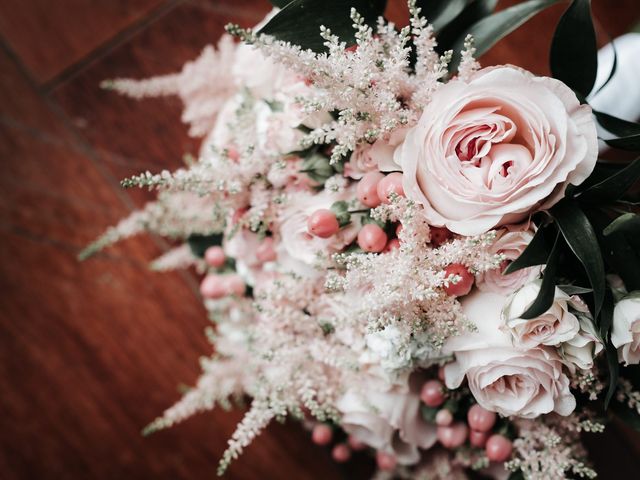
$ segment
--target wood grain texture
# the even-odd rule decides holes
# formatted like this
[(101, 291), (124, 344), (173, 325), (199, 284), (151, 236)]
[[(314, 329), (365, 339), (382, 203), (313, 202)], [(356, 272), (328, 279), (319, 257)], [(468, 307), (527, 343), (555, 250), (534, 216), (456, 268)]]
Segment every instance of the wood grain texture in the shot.
[[(120, 190), (117, 181), (145, 169), (178, 168), (184, 152), (195, 152), (199, 145), (179, 122), (180, 104), (174, 99), (132, 101), (98, 89), (100, 80), (120, 76), (144, 77), (173, 71), (219, 37), (226, 21), (252, 25), (270, 9), (266, 0), (128, 0), (67, 0), (60, 2), (7, 0), (0, 3), (0, 156), (3, 168), (0, 183), (0, 479), (193, 479), (214, 477), (217, 462), (242, 412), (211, 412), (144, 439), (139, 430), (179, 397), (178, 385), (194, 383), (198, 373), (198, 357), (211, 351), (202, 333), (207, 323), (191, 273), (157, 274), (147, 270), (148, 261), (163, 250), (165, 243), (153, 238), (131, 239), (82, 264), (75, 261), (76, 251), (149, 196)], [(362, 453), (346, 468), (332, 464), (328, 450), (311, 445), (307, 433), (295, 424), (271, 426), (230, 469), (225, 478), (365, 479), (371, 474), (371, 461)], [(485, 58), (487, 63), (517, 62), (539, 72), (545, 72), (547, 46), (560, 9), (554, 9), (498, 44)], [(636, 434), (616, 424), (604, 435), (587, 438), (602, 478), (634, 478), (639, 466), (640, 448)], [(637, 0), (593, 1), (603, 27), (616, 36), (639, 16)], [(401, 24), (407, 13), (400, 0), (391, 0), (389, 16)]]
[(0, 30), (7, 41), (18, 54), (33, 76), (41, 83), (51, 79), (88, 55), (102, 44), (127, 27), (149, 15), (153, 10), (168, 2), (164, 0), (3, 0), (0, 4)]

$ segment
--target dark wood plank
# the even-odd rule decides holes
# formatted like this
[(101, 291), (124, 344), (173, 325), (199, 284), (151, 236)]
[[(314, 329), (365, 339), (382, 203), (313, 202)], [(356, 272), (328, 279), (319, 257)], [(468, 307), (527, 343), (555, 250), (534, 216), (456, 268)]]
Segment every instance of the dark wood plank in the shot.
[(52, 2), (51, 0), (3, 0), (0, 4), (0, 33), (18, 54), (35, 78), (40, 82), (46, 82), (85, 56), (126, 27), (144, 17), (168, 0), (68, 0)]
[[(82, 133), (99, 153), (106, 166), (116, 177), (121, 179), (148, 169), (155, 171), (165, 168), (175, 169), (180, 166), (185, 153), (197, 154), (200, 140), (188, 136), (186, 127), (180, 123), (181, 103), (177, 98), (148, 99), (136, 101), (102, 89), (98, 86), (103, 79), (118, 77), (144, 78), (178, 71), (186, 61), (195, 58), (206, 45), (217, 41), (224, 31), (224, 26), (231, 21), (250, 26), (259, 21), (270, 8), (268, 2), (241, 2), (238, 6), (230, 0), (215, 2), (194, 0), (186, 2), (152, 25), (147, 30), (121, 46), (54, 91), (53, 96)], [(151, 197), (143, 192), (133, 192), (139, 205)]]
[[(179, 397), (177, 385), (193, 383), (198, 373), (197, 357), (211, 351), (202, 334), (207, 321), (190, 275), (147, 272), (145, 263), (162, 250), (150, 239), (130, 240), (86, 263), (74, 260), (78, 248), (129, 211), (131, 196), (120, 192), (114, 180), (145, 169), (176, 168), (184, 151), (195, 151), (198, 144), (179, 123), (180, 106), (176, 100), (132, 101), (98, 89), (100, 80), (116, 76), (142, 77), (174, 71), (219, 36), (226, 21), (252, 25), (270, 8), (265, 0), (187, 0), (160, 18), (145, 16), (159, 0), (127, 2), (137, 13), (129, 17), (112, 13), (122, 2), (68, 0), (69, 8), (43, 10), (44, 0), (20, 3), (10, 0), (0, 6), (0, 31), (30, 71), (40, 81), (73, 66), (79, 74), (66, 79), (48, 100), (33, 89), (12, 59), (0, 52), (0, 153), (4, 168), (0, 188), (0, 385), (7, 386), (0, 397), (0, 477), (9, 479), (124, 478), (194, 479), (214, 477), (216, 462), (242, 413), (215, 411), (144, 439), (139, 429)], [(294, 424), (272, 426), (230, 469), (226, 478), (369, 478), (371, 462), (361, 453), (354, 464), (342, 469), (331, 462), (328, 450), (312, 446), (306, 432)], [(544, 73), (548, 43), (559, 9), (500, 43), (485, 59), (485, 64), (514, 62)], [(613, 426), (605, 436), (593, 436), (588, 440), (602, 478), (633, 478), (640, 449), (636, 434)], [(638, 4), (632, 0), (593, 3), (603, 25), (616, 36), (635, 19)], [(96, 55), (96, 47), (112, 40), (117, 32), (136, 22), (148, 25), (139, 33)], [(27, 17), (23, 33), (8, 23), (5, 8)], [(401, 22), (406, 12), (400, 0), (393, 0), (389, 14)], [(51, 56), (41, 60), (42, 45), (51, 46)], [(96, 30), (90, 40), (83, 31), (84, 27)]]

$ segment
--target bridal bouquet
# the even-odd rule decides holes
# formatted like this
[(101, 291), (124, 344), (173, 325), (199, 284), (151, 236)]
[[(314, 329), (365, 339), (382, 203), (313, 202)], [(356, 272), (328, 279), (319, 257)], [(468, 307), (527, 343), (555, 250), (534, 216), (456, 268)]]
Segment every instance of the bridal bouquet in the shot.
[[(384, 0), (278, 0), (266, 19), (252, 30), (229, 24), (226, 35), (176, 74), (139, 81), (119, 78), (104, 85), (133, 97), (178, 95), (184, 103), (183, 117), (192, 135), (204, 137), (199, 158), (186, 157), (186, 166), (174, 172), (146, 173), (124, 180), (122, 185), (158, 189), (157, 199), (110, 229), (81, 255), (85, 257), (125, 237), (147, 231), (170, 238), (174, 247), (153, 263), (154, 269), (193, 268), (202, 276), (200, 289), (213, 326), (206, 332), (215, 352), (202, 362), (202, 375), (195, 386), (147, 428), (148, 432), (168, 427), (198, 412), (250, 399), (250, 406), (219, 462), (219, 475), (270, 422), (290, 416), (301, 421), (317, 444), (328, 445), (336, 462), (345, 462), (356, 450), (376, 457), (378, 478), (464, 479), (472, 471), (502, 479), (595, 478), (580, 440), (580, 432), (601, 432), (608, 417), (617, 414), (633, 425), (640, 425), (640, 222), (634, 183), (640, 176), (640, 160), (624, 160), (623, 150), (640, 151), (640, 125), (591, 108), (598, 66), (596, 41), (588, 0), (572, 0), (557, 27), (549, 53), (553, 78), (537, 76), (512, 64), (481, 68), (475, 58), (554, 0), (530, 0), (494, 13), (495, 0), (409, 1), (410, 25), (401, 28), (383, 19)], [(599, 149), (608, 149), (610, 161), (599, 159)]]

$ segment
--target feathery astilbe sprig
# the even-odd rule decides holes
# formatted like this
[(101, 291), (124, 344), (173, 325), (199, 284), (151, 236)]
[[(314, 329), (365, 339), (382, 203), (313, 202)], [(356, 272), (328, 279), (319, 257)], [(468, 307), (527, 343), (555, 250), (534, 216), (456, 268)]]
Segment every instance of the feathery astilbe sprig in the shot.
[(152, 270), (161, 272), (188, 268), (194, 266), (199, 273), (206, 271), (206, 265), (203, 260), (195, 256), (190, 246), (186, 243), (171, 249), (160, 256), (153, 260), (150, 266)]
[[(229, 32), (254, 45), (268, 57), (299, 74), (312, 84), (318, 94), (299, 99), (307, 111), (338, 111), (337, 119), (313, 130), (302, 140), (302, 147), (317, 144), (337, 143), (332, 152), (332, 162), (337, 162), (360, 143), (371, 142), (387, 135), (398, 128), (416, 121), (416, 108), (411, 108), (417, 91), (420, 102), (425, 103), (447, 72), (446, 65), (451, 54), (440, 57), (435, 53), (435, 42), (432, 29), (419, 16), (419, 10), (412, 1), (412, 25), (397, 32), (394, 25), (380, 19), (375, 31), (365, 23), (363, 17), (353, 9), (351, 15), (355, 31), (356, 43), (355, 48), (346, 49), (346, 44), (325, 27), (321, 27), (320, 34), (325, 41), (326, 53), (317, 54), (274, 38), (232, 25), (228, 26)], [(409, 39), (414, 36), (419, 60), (415, 74), (411, 71)]]
[(580, 432), (585, 431), (602, 432), (603, 425), (575, 414), (564, 417), (553, 414), (533, 420), (518, 419), (514, 420), (518, 433), (518, 437), (513, 443), (515, 458), (504, 465), (510, 471), (521, 471), (527, 480), (564, 479), (579, 477), (592, 479), (597, 476), (596, 472), (585, 463), (586, 451), (580, 440)]
[(228, 35), (223, 35), (218, 42), (217, 49), (210, 45), (205, 48), (196, 60), (186, 63), (180, 73), (165, 75), (142, 80), (124, 79), (107, 80), (102, 83), (103, 88), (115, 90), (122, 94), (135, 98), (142, 98), (175, 95), (179, 96), (185, 106), (182, 115), (182, 121), (190, 126), (189, 132), (191, 136), (199, 137), (208, 134), (214, 126), (217, 115), (227, 100), (236, 90), (235, 80), (233, 76), (231, 67), (233, 62), (236, 48), (232, 38)]

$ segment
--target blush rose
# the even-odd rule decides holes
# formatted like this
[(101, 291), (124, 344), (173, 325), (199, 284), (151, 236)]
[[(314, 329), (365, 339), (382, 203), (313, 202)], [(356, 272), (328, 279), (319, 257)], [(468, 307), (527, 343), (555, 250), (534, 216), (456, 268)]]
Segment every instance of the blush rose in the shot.
[(548, 208), (562, 198), (568, 183), (579, 185), (589, 176), (595, 166), (598, 149), (595, 123), (589, 106), (580, 104), (574, 93), (563, 83), (552, 78), (538, 77), (513, 65), (481, 69), (470, 81), (452, 80), (438, 89), (416, 125), (409, 131), (404, 142), (394, 154), (404, 173), (404, 190), (407, 197), (423, 205), (425, 215), (430, 224), (448, 229), (461, 235), (476, 235), (495, 227), (520, 221), (533, 211)]

